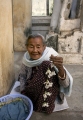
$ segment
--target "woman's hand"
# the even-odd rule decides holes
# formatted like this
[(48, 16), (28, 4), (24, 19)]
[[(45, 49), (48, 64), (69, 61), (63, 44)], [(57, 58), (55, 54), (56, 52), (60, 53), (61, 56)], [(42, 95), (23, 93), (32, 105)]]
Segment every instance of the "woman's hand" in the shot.
[(62, 78), (64, 78), (65, 72), (64, 68), (63, 67), (63, 58), (59, 56), (55, 56), (51, 55), (50, 57), (50, 61), (52, 61), (54, 65), (58, 68), (59, 72), (58, 75)]

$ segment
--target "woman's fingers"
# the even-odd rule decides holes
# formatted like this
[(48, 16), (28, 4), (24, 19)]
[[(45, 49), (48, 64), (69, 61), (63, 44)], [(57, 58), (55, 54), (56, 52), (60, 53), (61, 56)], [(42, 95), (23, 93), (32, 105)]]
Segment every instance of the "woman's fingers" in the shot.
[(63, 63), (63, 58), (59, 56), (55, 56), (51, 55), (50, 60), (57, 63)]

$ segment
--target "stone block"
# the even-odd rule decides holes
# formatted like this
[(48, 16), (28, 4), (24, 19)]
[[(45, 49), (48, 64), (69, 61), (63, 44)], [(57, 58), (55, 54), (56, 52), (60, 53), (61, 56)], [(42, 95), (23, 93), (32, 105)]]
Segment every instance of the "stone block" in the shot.
[(80, 54), (60, 54), (63, 58), (64, 64), (82, 64), (83, 60), (82, 62), (82, 55)]
[(65, 37), (73, 35), (73, 31), (62, 31), (60, 34), (61, 39), (62, 38), (66, 38)]
[(50, 47), (51, 47), (57, 51), (58, 51), (58, 35), (57, 34), (49, 35), (49, 33), (46, 37), (47, 46)]
[(76, 29), (80, 29), (80, 19), (79, 18), (77, 19), (71, 19), (73, 20), (70, 19), (66, 20), (62, 18), (61, 18), (60, 22), (61, 20), (60, 25), (60, 31), (70, 31)]
[(26, 38), (23, 32), (23, 28), (19, 27), (18, 28), (14, 28), (14, 50), (17, 51), (25, 51), (26, 50), (25, 45)]
[(75, 31), (74, 34), (65, 38), (60, 38), (59, 36), (58, 43), (58, 52), (61, 53), (66, 53), (67, 55), (67, 53), (71, 54), (75, 54), (73, 53), (78, 54), (80, 53), (83, 54), (83, 33), (79, 31)]

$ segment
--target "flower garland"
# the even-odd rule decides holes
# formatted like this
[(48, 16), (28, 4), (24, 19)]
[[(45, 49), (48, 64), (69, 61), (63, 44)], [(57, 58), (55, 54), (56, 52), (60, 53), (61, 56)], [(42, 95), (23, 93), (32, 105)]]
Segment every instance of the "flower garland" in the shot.
[[(43, 102), (42, 107), (49, 107), (49, 103), (47, 102), (46, 101), (47, 97), (49, 97), (53, 94), (50, 92), (46, 91), (48, 89), (53, 86), (53, 82), (50, 82), (50, 78), (55, 75), (56, 75), (55, 71), (53, 70), (52, 72), (48, 67), (48, 69), (45, 74), (46, 74), (48, 79), (47, 79), (45, 83), (44, 81), (45, 89), (46, 89), (44, 93), (43, 96), (44, 100), (44, 104)], [(51, 64), (51, 68), (54, 66), (52, 62)]]

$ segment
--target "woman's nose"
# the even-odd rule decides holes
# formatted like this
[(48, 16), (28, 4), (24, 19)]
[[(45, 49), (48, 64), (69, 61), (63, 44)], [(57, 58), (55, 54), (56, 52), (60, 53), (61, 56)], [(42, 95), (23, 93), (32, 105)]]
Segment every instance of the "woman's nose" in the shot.
[(35, 52), (37, 52), (37, 48), (35, 46), (33, 50)]

